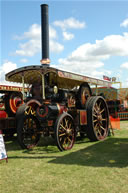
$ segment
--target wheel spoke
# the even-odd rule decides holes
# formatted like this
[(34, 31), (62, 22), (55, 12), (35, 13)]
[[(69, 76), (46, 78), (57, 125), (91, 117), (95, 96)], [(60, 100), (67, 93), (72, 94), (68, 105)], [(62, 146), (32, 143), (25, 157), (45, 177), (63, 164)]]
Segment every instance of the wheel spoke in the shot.
[(60, 137), (66, 135), (66, 133), (63, 133), (58, 136)]
[(101, 115), (103, 113), (105, 109), (102, 109), (100, 112)]
[(99, 107), (97, 103), (96, 102), (95, 106), (98, 111), (99, 109)]
[(95, 130), (98, 135), (98, 132), (101, 136), (102, 135), (99, 127), (99, 123), (97, 123), (95, 127)]
[(65, 131), (66, 129), (61, 123), (60, 125)]
[(99, 104), (99, 109), (101, 106), (101, 101)]
[(96, 119), (92, 121), (94, 122), (93, 123), (97, 122), (99, 120)]
[(64, 146), (66, 143), (66, 139), (65, 137), (63, 144)]
[(68, 136), (68, 141), (71, 143), (72, 142), (70, 138)]
[(107, 121), (107, 120), (103, 118), (101, 121)]
[(97, 110), (94, 106), (94, 110), (97, 114)]
[(97, 118), (97, 115), (95, 114), (92, 115)]
[(99, 123), (97, 123), (94, 128), (95, 128), (95, 130), (99, 129), (97, 128), (98, 124)]
[(71, 122), (69, 125), (69, 129), (71, 130)]
[(107, 130), (102, 126), (100, 124), (101, 129), (105, 131)]
[(99, 130), (98, 128), (97, 133), (101, 134), (99, 135), (102, 136), (100, 129)]
[(67, 130), (68, 126), (68, 121), (69, 120), (65, 119), (65, 127)]

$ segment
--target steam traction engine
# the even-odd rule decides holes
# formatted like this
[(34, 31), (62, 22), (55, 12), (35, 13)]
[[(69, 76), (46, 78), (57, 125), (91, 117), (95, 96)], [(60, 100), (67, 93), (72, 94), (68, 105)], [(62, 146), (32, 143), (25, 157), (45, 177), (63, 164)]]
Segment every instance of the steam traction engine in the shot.
[(40, 138), (41, 134), (44, 134), (44, 136), (53, 136), (58, 147), (60, 151), (71, 149), (73, 147), (77, 133), (80, 132), (81, 135), (87, 134), (88, 138), (93, 141), (98, 140), (103, 140), (107, 137), (108, 133), (109, 118), (108, 109), (105, 101), (103, 97), (99, 96), (93, 96), (89, 84), (99, 85), (106, 86), (110, 87), (110, 82), (105, 81), (92, 78), (56, 69), (49, 66), (50, 61), (49, 56), (48, 17), (48, 6), (44, 4), (41, 5), (42, 25), (42, 56), (41, 65), (31, 66), (27, 66), (13, 71), (6, 74), (6, 80), (14, 82), (18, 82), (23, 83), (23, 89), (25, 84), (30, 85), (29, 92), (24, 104), (19, 107), (16, 114), (17, 124), (17, 130), (18, 140), (22, 148), (30, 148), (36, 145)]
[[(23, 105), (22, 88), (20, 87), (14, 86), (0, 85), (0, 130), (2, 130), (2, 133), (7, 136), (14, 136), (12, 135), (16, 133), (16, 123), (15, 118), (16, 112), (18, 108), (22, 103)], [(26, 92), (26, 88), (24, 91)]]

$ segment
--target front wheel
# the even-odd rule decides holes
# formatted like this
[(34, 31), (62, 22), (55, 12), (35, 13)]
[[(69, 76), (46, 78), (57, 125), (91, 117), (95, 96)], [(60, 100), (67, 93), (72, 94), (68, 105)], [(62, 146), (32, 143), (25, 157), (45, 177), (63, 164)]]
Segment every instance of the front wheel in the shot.
[(68, 150), (72, 148), (74, 144), (75, 140), (75, 128), (72, 116), (66, 113), (64, 113), (60, 115), (57, 120), (55, 124), (55, 139), (57, 146), (58, 147), (60, 151)]
[(39, 127), (39, 123), (36, 117), (32, 115), (24, 115), (20, 117), (17, 122), (18, 122), (17, 125), (17, 135), (18, 141), (20, 145), (23, 149), (29, 149), (34, 147), (38, 142), (40, 138), (40, 134), (38, 132)]

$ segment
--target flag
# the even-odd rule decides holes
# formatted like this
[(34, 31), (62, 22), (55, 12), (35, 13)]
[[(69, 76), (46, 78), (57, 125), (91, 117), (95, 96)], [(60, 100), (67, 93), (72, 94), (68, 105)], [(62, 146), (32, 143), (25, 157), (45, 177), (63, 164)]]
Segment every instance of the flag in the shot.
[(103, 75), (103, 79), (109, 81), (111, 81), (111, 78), (107, 76)]

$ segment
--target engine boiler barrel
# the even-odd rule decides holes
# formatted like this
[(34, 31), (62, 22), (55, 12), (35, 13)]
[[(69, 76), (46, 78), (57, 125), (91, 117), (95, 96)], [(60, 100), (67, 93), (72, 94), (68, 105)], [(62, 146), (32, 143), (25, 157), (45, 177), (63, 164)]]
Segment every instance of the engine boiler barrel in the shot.
[(66, 106), (58, 103), (57, 103), (55, 104), (48, 105), (49, 118), (50, 117), (51, 119), (51, 116), (55, 118), (57, 117), (55, 116), (57, 116), (63, 113), (63, 112), (67, 112), (67, 108), (65, 107)]
[(48, 9), (48, 5), (46, 4), (42, 4), (41, 7), (41, 33), (42, 49), (42, 58), (41, 62), (42, 66), (44, 64), (48, 64), (50, 63), (49, 56), (49, 18)]
[(67, 108), (63, 105), (57, 103), (55, 104), (49, 104), (47, 105), (43, 104), (43, 105), (38, 107), (36, 111), (36, 115), (38, 118), (38, 119), (43, 121), (47, 119), (47, 120), (50, 119), (55, 119), (56, 117), (64, 112), (67, 112)]

